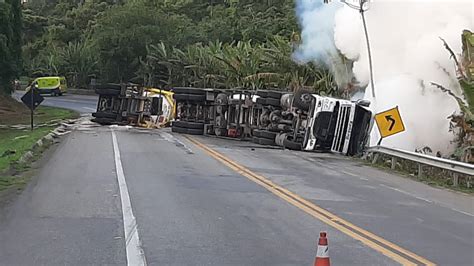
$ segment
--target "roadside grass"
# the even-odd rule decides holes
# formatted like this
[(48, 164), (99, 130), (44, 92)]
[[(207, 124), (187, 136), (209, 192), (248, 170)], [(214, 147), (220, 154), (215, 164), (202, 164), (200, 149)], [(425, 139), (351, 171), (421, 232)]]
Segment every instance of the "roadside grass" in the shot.
[[(39, 124), (46, 123), (55, 120), (60, 120), (72, 118), (76, 118), (78, 116), (76, 112), (69, 110), (60, 108), (41, 106), (35, 110), (34, 115), (34, 123)], [(22, 124), (29, 125), (30, 121), (30, 116), (28, 112), (23, 112), (21, 113), (0, 115), (0, 125), (15, 125)]]
[[(21, 189), (26, 183), (28, 179), (20, 174), (30, 168), (28, 163), (19, 163), (19, 159), (32, 148), (35, 143), (40, 139), (51, 132), (56, 127), (52, 126), (36, 127), (32, 132), (28, 127), (27, 129), (5, 128), (0, 128), (0, 192), (12, 188), (16, 188)], [(79, 117), (77, 113), (66, 109), (49, 107), (38, 107), (35, 113), (35, 125), (56, 121)], [(28, 113), (22, 112), (15, 113), (9, 112), (0, 115), (0, 125), (28, 125), (30, 117)], [(31, 160), (33, 163), (41, 154), (45, 148), (35, 150), (34, 156)]]

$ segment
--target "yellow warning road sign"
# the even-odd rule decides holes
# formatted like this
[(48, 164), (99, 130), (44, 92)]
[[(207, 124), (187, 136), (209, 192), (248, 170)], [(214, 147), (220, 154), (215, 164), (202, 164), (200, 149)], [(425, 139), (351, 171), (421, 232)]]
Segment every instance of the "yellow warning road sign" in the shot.
[(405, 126), (404, 126), (398, 107), (379, 113), (375, 115), (375, 119), (381, 136), (383, 138), (399, 133), (405, 131)]

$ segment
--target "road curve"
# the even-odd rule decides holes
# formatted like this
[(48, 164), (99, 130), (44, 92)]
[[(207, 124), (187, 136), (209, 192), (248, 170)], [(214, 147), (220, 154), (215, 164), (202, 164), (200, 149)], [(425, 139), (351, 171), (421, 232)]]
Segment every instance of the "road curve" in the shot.
[[(55, 96), (43, 95), (45, 99), (41, 105), (47, 106), (64, 108), (73, 110), (78, 112), (84, 114), (95, 112), (97, 105), (98, 96), (92, 95), (83, 95), (67, 94), (62, 95), (64, 96), (53, 97)], [(17, 91), (12, 96), (18, 100), (24, 95), (24, 91)]]

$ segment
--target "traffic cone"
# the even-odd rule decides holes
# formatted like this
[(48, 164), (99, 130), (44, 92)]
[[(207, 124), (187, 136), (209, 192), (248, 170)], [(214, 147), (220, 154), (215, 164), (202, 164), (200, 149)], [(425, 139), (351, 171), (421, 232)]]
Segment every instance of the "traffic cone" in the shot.
[(330, 260), (328, 250), (328, 242), (326, 236), (326, 232), (320, 232), (320, 235), (317, 250), (317, 254), (315, 259), (314, 266), (330, 266)]

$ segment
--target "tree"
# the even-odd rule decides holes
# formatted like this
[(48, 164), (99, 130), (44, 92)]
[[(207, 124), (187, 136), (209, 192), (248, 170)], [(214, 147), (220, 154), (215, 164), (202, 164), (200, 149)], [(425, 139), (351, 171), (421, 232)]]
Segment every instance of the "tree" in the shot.
[(18, 76), (21, 70), (22, 63), (21, 60), (21, 31), (22, 27), (21, 16), (21, 7), (19, 1), (11, 0), (7, 0), (4, 2), (0, 2), (0, 92), (9, 94), (12, 90), (12, 80)]

